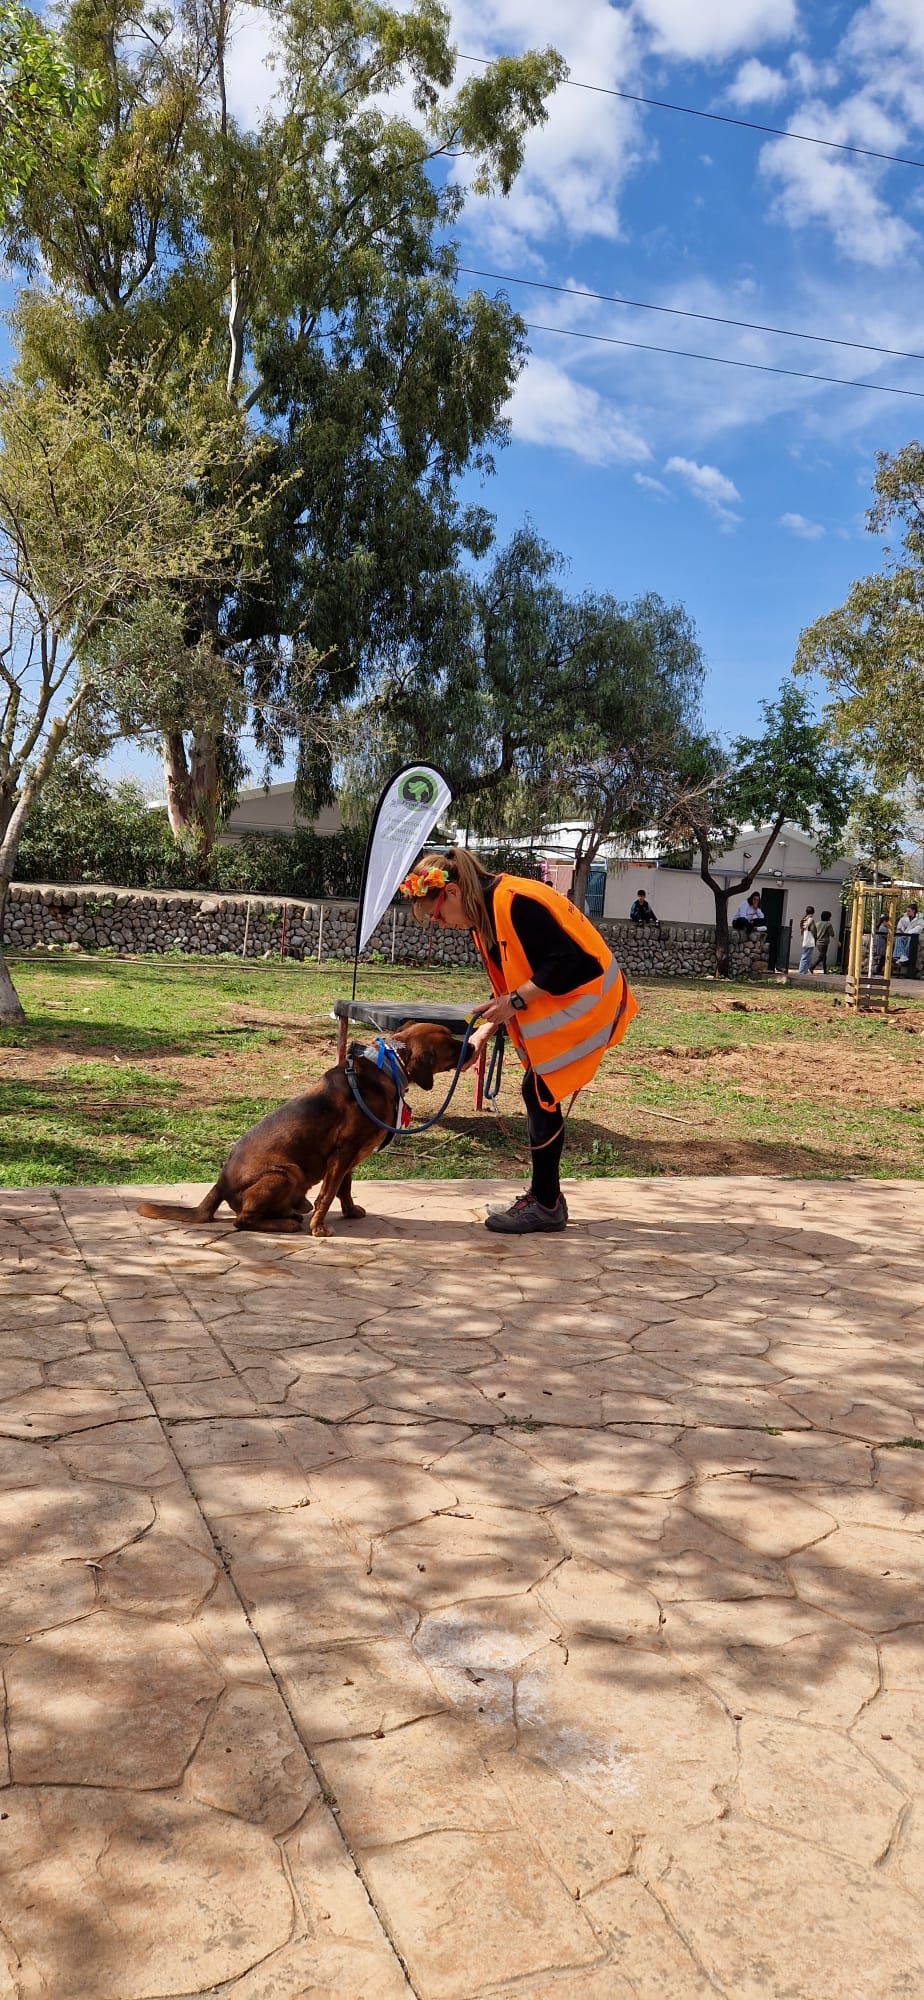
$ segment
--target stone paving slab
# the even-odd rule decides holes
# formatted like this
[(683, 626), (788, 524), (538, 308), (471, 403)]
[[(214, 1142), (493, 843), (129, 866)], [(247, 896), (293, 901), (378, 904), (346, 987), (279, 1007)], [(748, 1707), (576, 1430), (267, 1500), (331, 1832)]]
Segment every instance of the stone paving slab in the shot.
[(479, 1220), (505, 1188), (473, 1183), (374, 1184), (367, 1218), (321, 1242), (143, 1222), (128, 1188), (13, 1192), (0, 1204), (0, 1650), (5, 1708), (0, 1805), (0, 2000), (515, 2000), (916, 2000), (924, 1990), (924, 1288), (924, 1187), (912, 1183), (676, 1180), (587, 1182), (568, 1189), (576, 1222), (564, 1236), (518, 1241), (485, 1235)]

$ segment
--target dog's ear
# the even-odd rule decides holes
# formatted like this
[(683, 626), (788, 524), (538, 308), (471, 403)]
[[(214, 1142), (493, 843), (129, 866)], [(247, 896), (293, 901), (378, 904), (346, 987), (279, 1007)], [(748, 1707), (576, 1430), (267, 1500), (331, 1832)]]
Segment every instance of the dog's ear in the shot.
[(416, 1039), (405, 1041), (404, 1048), (405, 1066), (409, 1081), (426, 1090), (432, 1090), (434, 1081), (434, 1058), (431, 1050), (425, 1046), (419, 1046)]

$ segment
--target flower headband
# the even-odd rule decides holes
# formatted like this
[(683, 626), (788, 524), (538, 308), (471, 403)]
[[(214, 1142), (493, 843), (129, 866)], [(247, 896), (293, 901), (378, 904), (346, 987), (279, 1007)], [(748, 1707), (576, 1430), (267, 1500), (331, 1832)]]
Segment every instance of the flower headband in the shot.
[(449, 870), (440, 865), (431, 864), (423, 868), (411, 872), (400, 886), (399, 893), (406, 898), (413, 900), (421, 900), (433, 893), (446, 888), (450, 880)]

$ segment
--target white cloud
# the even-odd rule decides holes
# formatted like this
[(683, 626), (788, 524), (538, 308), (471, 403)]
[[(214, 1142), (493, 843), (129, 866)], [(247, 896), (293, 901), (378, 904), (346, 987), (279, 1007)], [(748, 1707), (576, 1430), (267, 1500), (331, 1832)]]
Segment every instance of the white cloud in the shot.
[(734, 503), (741, 503), (741, 496), (733, 481), (712, 465), (702, 464), (681, 456), (672, 456), (667, 460), (666, 470), (675, 474), (682, 480), (694, 498), (703, 503), (716, 518), (726, 525), (734, 525), (740, 518), (733, 510)]
[[(779, 219), (796, 229), (816, 224), (827, 229), (843, 258), (885, 270), (914, 253), (917, 239), (914, 231), (902, 217), (893, 212), (878, 191), (879, 170), (873, 162), (856, 163), (821, 149), (774, 139), (760, 150), (760, 170), (777, 188), (773, 211)], [(893, 123), (867, 98), (857, 97), (832, 110), (817, 101), (800, 109), (791, 121), (795, 130), (813, 130), (840, 143), (857, 143), (883, 150), (895, 150), (899, 136)]]
[(863, 77), (866, 90), (884, 102), (900, 108), (912, 130), (917, 130), (924, 121), (924, 10), (912, 0), (871, 0), (871, 4), (858, 10), (847, 32), (844, 45), (847, 58), (855, 63)]
[(670, 490), (662, 481), (650, 475), (636, 472), (633, 476), (634, 482), (643, 489), (663, 498), (671, 498)]
[[(596, 236), (613, 241), (622, 235), (621, 196), (623, 185), (641, 157), (650, 155), (654, 141), (642, 136), (642, 114), (632, 105), (564, 86), (551, 99), (546, 123), (529, 135), (524, 168), (506, 201), (474, 201), (466, 211), (466, 228), (476, 230), (500, 254), (516, 255), (520, 244), (535, 242), (564, 228), (574, 237)], [(451, 0), (453, 34), (461, 52), (489, 56), (550, 44), (561, 52), (575, 78), (610, 87), (639, 87), (642, 41), (631, 12), (606, 0), (582, 0), (566, 6), (563, 0)], [(463, 62), (458, 71), (459, 81), (473, 73)], [(464, 181), (467, 170), (460, 163), (456, 174)]]
[(779, 524), (797, 537), (807, 541), (815, 541), (824, 537), (826, 531), (823, 525), (813, 521), (797, 512), (786, 512), (779, 517)]
[(520, 376), (507, 409), (515, 437), (521, 441), (568, 451), (589, 463), (599, 465), (617, 463), (640, 464), (651, 459), (650, 449), (638, 431), (626, 420), (614, 402), (568, 375), (565, 370), (543, 356), (533, 356)]
[(871, 4), (859, 9), (851, 22), (846, 39), (847, 51), (852, 55), (871, 55), (880, 59), (885, 52), (898, 52), (924, 65), (924, 13), (914, 0), (871, 0)]
[(749, 58), (741, 66), (727, 93), (729, 100), (739, 108), (747, 108), (755, 104), (772, 103), (785, 93), (788, 87), (786, 78), (783, 73), (768, 66), (756, 58)]
[(280, 32), (278, 21), (264, 9), (245, 4), (238, 7), (232, 18), (232, 31), (226, 70), (229, 111), (246, 130), (257, 126), (270, 104), (278, 85), (278, 77), (269, 63), (273, 50), (279, 46)]
[(660, 52), (692, 60), (717, 60), (792, 35), (797, 25), (795, 0), (637, 0), (637, 11), (653, 31), (656, 45)]

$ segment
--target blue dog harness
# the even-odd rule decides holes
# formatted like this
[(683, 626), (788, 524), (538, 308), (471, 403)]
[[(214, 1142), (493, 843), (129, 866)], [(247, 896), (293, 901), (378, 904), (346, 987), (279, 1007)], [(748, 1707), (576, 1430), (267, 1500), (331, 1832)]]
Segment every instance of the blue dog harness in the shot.
[[(382, 1151), (393, 1142), (398, 1130), (402, 1130), (411, 1124), (412, 1113), (405, 1096), (406, 1080), (396, 1051), (383, 1036), (377, 1036), (375, 1041), (360, 1051), (361, 1057), (374, 1063), (377, 1069), (389, 1078), (396, 1092), (395, 1129), (388, 1128), (385, 1137), (377, 1150)], [(380, 1123), (364, 1104), (355, 1075), (355, 1060), (351, 1050), (345, 1064), (345, 1074), (351, 1092), (364, 1115), (372, 1117), (374, 1123)]]

